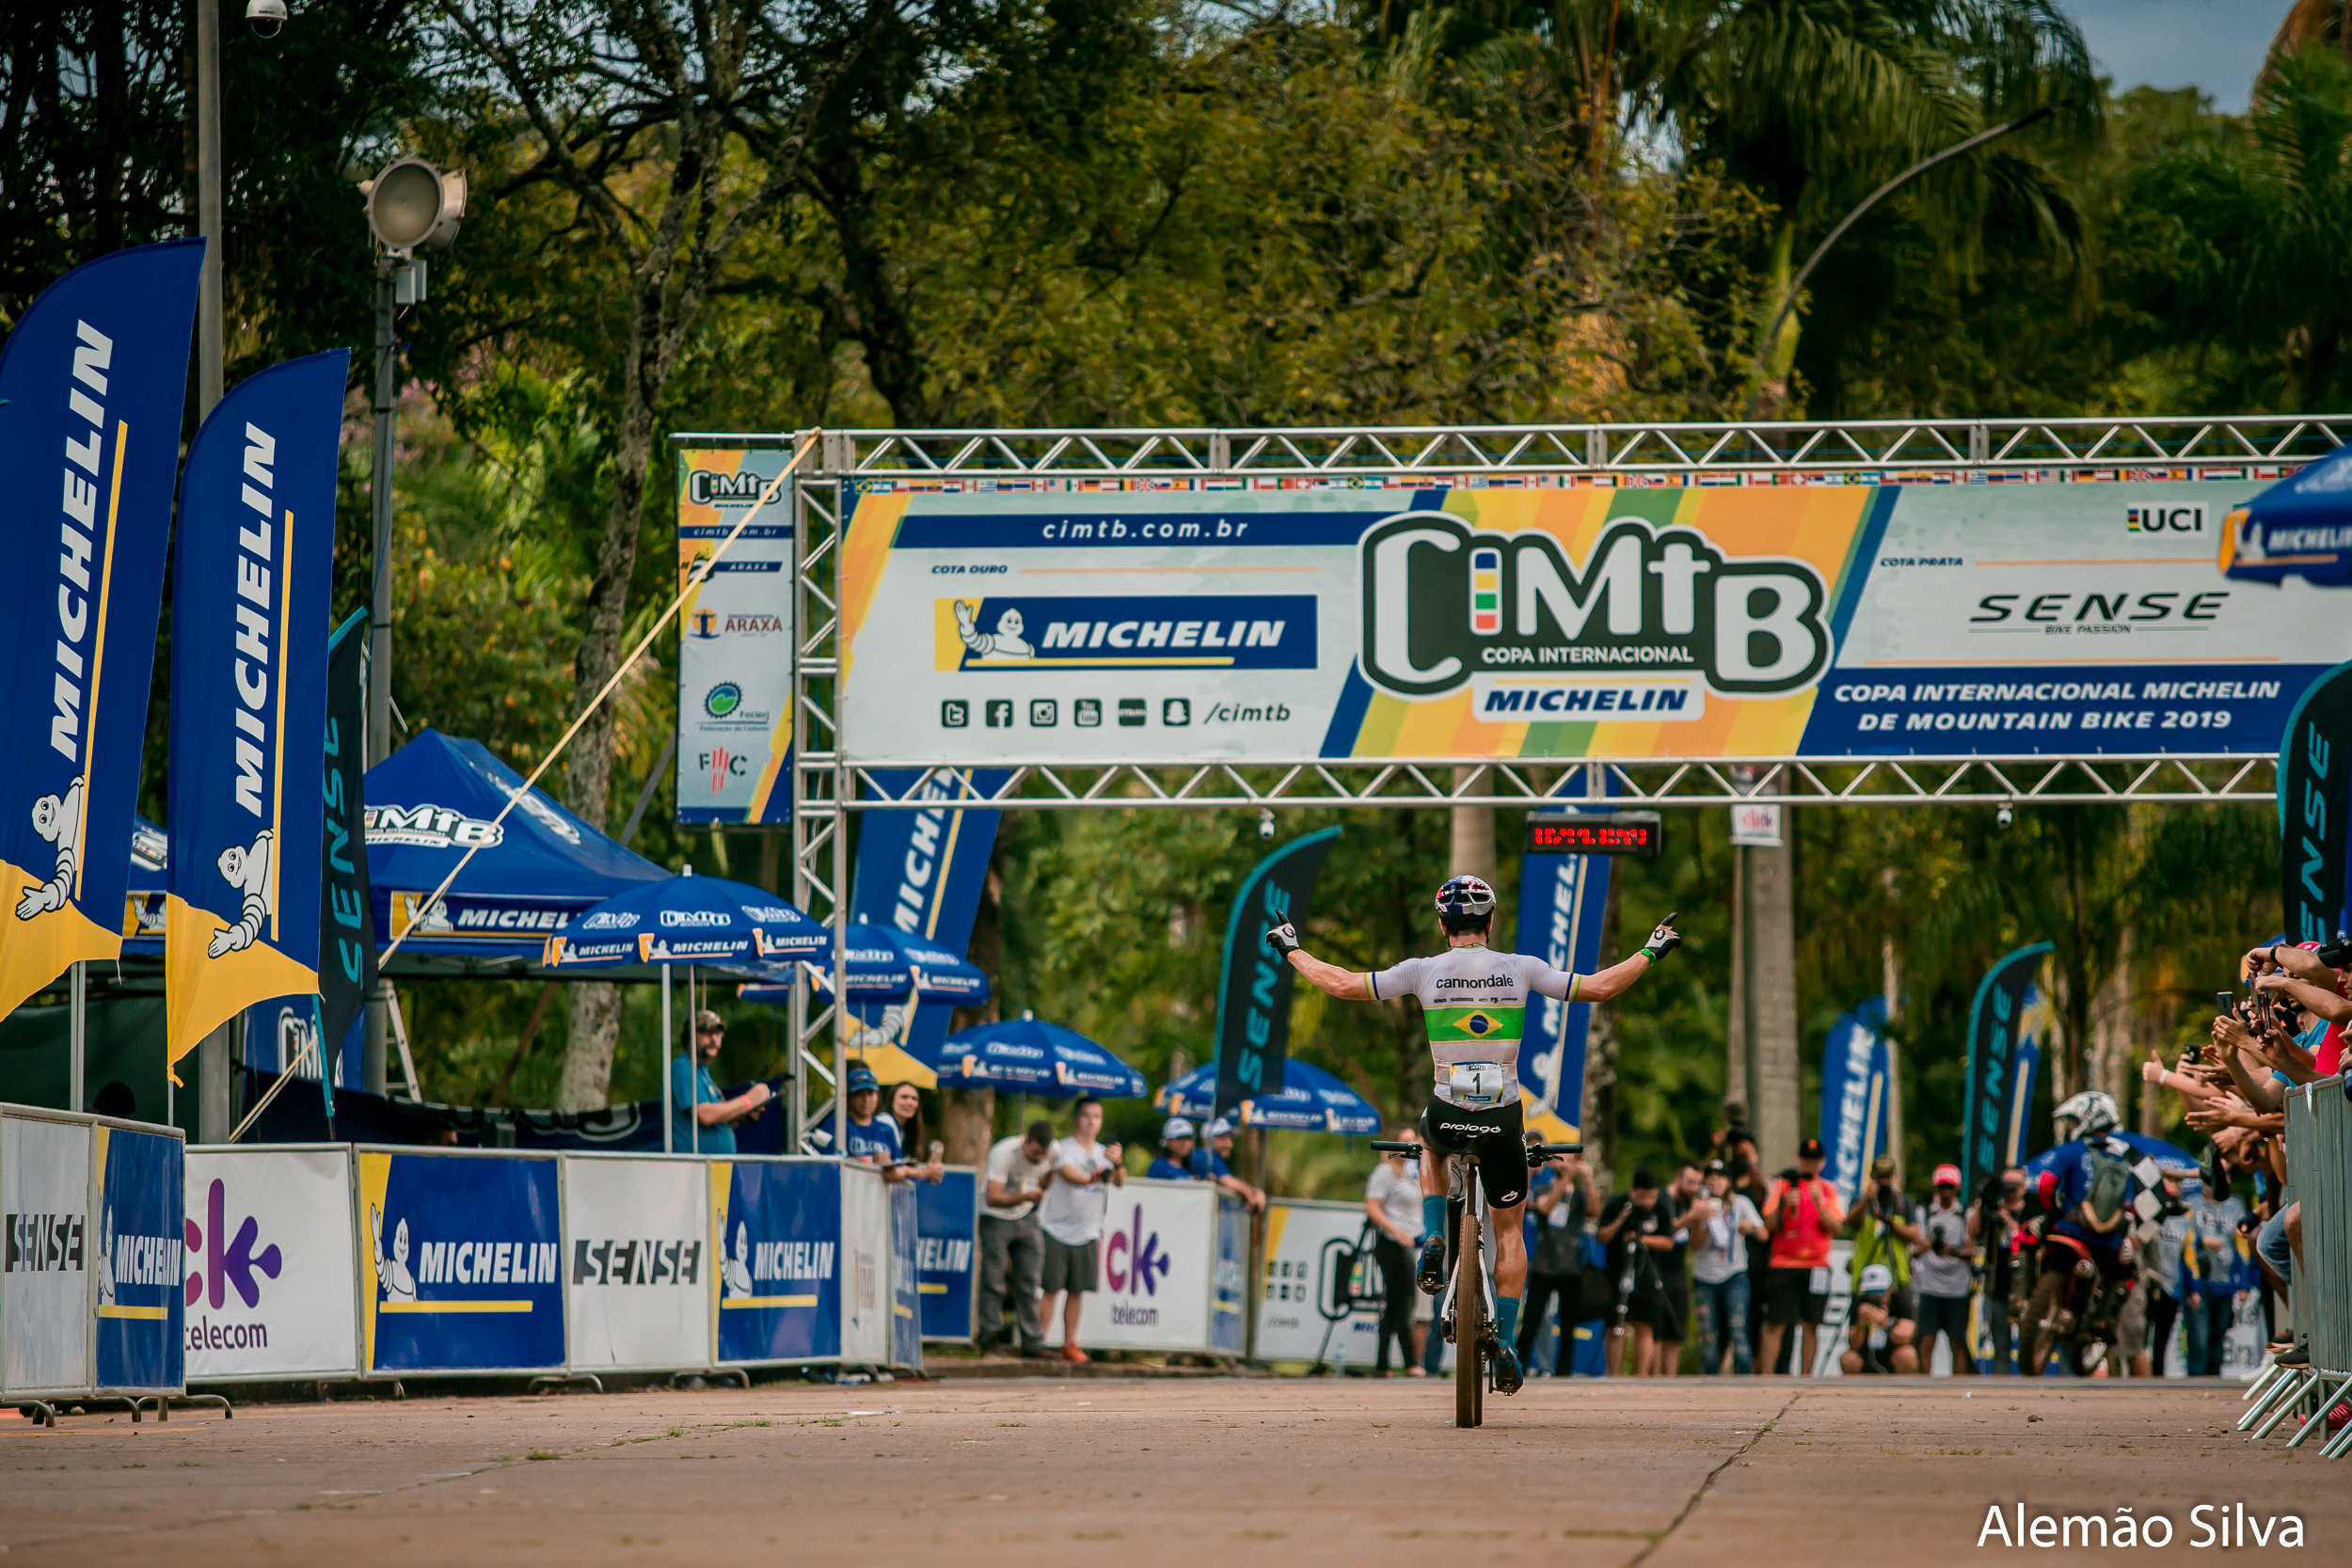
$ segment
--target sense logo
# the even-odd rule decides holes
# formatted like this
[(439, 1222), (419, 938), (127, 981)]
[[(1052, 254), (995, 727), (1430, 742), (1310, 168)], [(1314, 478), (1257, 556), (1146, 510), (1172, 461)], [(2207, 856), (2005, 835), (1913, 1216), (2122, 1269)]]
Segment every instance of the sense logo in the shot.
[(196, 1265), (185, 1275), (184, 1303), (192, 1311), (187, 1324), (188, 1349), (193, 1352), (267, 1348), (267, 1323), (261, 1322), (231, 1322), (194, 1313), (201, 1306), (217, 1314), (225, 1307), (230, 1290), (248, 1312), (260, 1307), (262, 1279), (279, 1278), (284, 1259), (275, 1243), (255, 1250), (261, 1235), (257, 1216), (246, 1214), (230, 1235), (227, 1214), (225, 1182), (217, 1178), (209, 1186), (204, 1224), (184, 1221), (185, 1250)]
[(1362, 668), (1375, 686), (1411, 698), (1439, 697), (1471, 683), (1473, 676), (1501, 671), (1684, 672), (1722, 693), (1773, 695), (1809, 688), (1827, 667), (1833, 644), (1823, 613), (1828, 593), (1821, 575), (1808, 562), (1786, 558), (1730, 556), (1695, 530), (1625, 518), (1608, 526), (1581, 564), (1570, 559), (1549, 532), (1480, 533), (1460, 518), (1426, 512), (1399, 515), (1367, 531), (1360, 546)]

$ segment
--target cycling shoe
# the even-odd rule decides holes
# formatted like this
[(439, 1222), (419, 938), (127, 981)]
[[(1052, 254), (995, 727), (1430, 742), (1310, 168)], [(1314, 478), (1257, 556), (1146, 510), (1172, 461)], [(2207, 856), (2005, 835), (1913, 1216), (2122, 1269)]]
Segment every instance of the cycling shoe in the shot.
[(1434, 1234), (1425, 1239), (1419, 1259), (1416, 1280), (1420, 1290), (1425, 1294), (1434, 1297), (1441, 1294), (1446, 1287), (1445, 1243), (1443, 1236)]
[(1502, 1395), (1515, 1395), (1523, 1386), (1524, 1376), (1515, 1346), (1504, 1345), (1492, 1352), (1494, 1388)]

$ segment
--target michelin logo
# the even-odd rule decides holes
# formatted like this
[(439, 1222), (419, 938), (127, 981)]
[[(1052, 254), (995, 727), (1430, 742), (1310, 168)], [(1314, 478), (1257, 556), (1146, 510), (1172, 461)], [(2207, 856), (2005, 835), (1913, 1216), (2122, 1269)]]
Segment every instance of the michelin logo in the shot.
[(936, 600), (935, 668), (943, 672), (1014, 669), (1315, 669), (1317, 662), (1317, 604), (1313, 595), (1185, 594), (989, 597)]

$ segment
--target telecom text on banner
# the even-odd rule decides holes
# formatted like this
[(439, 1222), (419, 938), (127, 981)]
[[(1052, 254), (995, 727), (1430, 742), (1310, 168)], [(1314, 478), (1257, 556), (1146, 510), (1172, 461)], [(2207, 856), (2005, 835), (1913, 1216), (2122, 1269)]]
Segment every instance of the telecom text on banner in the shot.
[(932, 1339), (969, 1340), (974, 1334), (976, 1245), (979, 1173), (967, 1167), (949, 1167), (938, 1183), (914, 1182), (917, 1209), (917, 1273), (921, 1336)]
[(1259, 1300), (1255, 1354), (1259, 1360), (1324, 1362), (1335, 1365), (1370, 1366), (1376, 1357), (1381, 1278), (1374, 1259), (1365, 1211), (1360, 1205), (1279, 1200), (1267, 1205), (1264, 1275)]
[(562, 1234), (557, 1160), (552, 1156), (386, 1153), (358, 1152), (361, 1323), (365, 1371), (539, 1370), (561, 1366), (564, 1354)]
[[(1101, 1290), (1087, 1298), (1081, 1328), (1084, 1344), (1108, 1348), (1202, 1352), (1212, 1347), (1211, 1294), (1219, 1259), (1217, 1190), (1202, 1183), (1132, 1180), (1110, 1191), (1100, 1251)], [(1045, 1327), (1050, 1344), (1060, 1344), (1063, 1325), (1059, 1313)]]
[(2229, 581), (2214, 547), (2221, 516), (2261, 484), (2249, 468), (2201, 469), (2087, 483), (1562, 487), (1556, 476), (1470, 477), (1447, 483), (1352, 475), (1344, 488), (1270, 477), (1074, 481), (1014, 478), (849, 481), (841, 574), (844, 746), (861, 764), (1288, 762), (1314, 759), (2269, 753), (2341, 616), (2324, 589)]
[(49, 288), (18, 317), (0, 354), (0, 471), (11, 476), (0, 542), (0, 649), (9, 677), (0, 691), (0, 1016), (54, 980), (73, 961), (118, 956), (175, 474), (179, 459), (188, 353), (203, 242), (191, 239), (119, 252), (79, 266)]
[(185, 1201), (188, 1376), (196, 1380), (352, 1375), (358, 1368), (349, 1149), (193, 1150), (186, 1155)]
[[(912, 789), (934, 803), (912, 812), (876, 811), (862, 816), (851, 896), (852, 921), (889, 927), (925, 938), (958, 955), (966, 954), (1002, 814), (993, 809), (955, 805), (957, 800), (993, 795), (1009, 775), (1001, 769), (983, 769), (931, 775), (917, 786), (918, 771), (887, 770), (874, 776), (875, 786), (896, 799)], [(918, 1004), (905, 1031), (904, 1047), (921, 1062), (936, 1063), (955, 1009), (949, 1005)]]
[(1216, 1112), (1227, 1115), (1247, 1099), (1284, 1088), (1291, 998), (1295, 972), (1263, 941), (1265, 931), (1278, 924), (1305, 922), (1320, 866), (1341, 830), (1334, 826), (1290, 842), (1261, 860), (1236, 894), (1226, 939), (1218, 990)]
[(759, 512), (699, 586), (691, 579), (696, 565), (710, 558), (786, 467), (791, 453), (782, 450), (683, 451), (678, 456), (678, 586), (687, 596), (681, 608), (676, 812), (681, 822), (781, 823), (789, 819), (793, 625), (791, 497), (787, 488)]
[(1972, 1004), (1969, 1025), (1962, 1165), (1964, 1193), (1974, 1193), (1979, 1180), (2000, 1169), (2006, 1129), (2013, 1125), (2006, 1095), (2013, 1086), (2011, 1066), (2016, 1044), (2039, 993), (2033, 984), (2044, 957), (2053, 950), (2051, 942), (2036, 942), (2016, 950), (1995, 962), (1980, 983)]
[(1828, 1157), (1822, 1175), (1836, 1188), (1844, 1204), (1851, 1206), (1872, 1160), (1886, 1149), (1890, 1117), (1888, 1100), (1890, 1055), (1885, 1034), (1885, 998), (1875, 995), (1836, 1019), (1828, 1032), (1822, 1063), (1819, 1134)]
[(2352, 662), (2329, 669), (2299, 695), (2280, 747), (2276, 771), (2281, 842), (2281, 881), (2285, 932), (2289, 942), (2328, 942), (2345, 925), (2347, 876), (2352, 876), (2352, 855), (2347, 855), (2346, 833), (2352, 831)]
[(831, 1162), (788, 1159), (707, 1163), (710, 1233), (718, 1255), (707, 1299), (717, 1362), (727, 1364), (834, 1359), (842, 1353), (842, 1166)]
[[(340, 1055), (346, 1040), (358, 1037), (367, 994), (377, 982), (377, 949), (365, 840), (363, 681), (366, 611), (355, 611), (330, 639), (324, 739), (325, 763), (321, 931), (318, 992), (324, 1037), (330, 1053)], [(358, 1075), (334, 1081), (359, 1083)]]
[(568, 1362), (580, 1370), (678, 1368), (707, 1365), (711, 1360), (709, 1310), (712, 1247), (707, 1205), (709, 1186), (704, 1165), (692, 1161), (566, 1155), (561, 1163), (569, 1251), (566, 1269)]
[(10, 1115), (0, 1117), (0, 1388), (9, 1392), (69, 1391), (91, 1386), (88, 1262), (93, 1243), (88, 1223), (91, 1129), (87, 1122), (64, 1122)]
[[(1600, 964), (1599, 943), (1611, 876), (1612, 856), (1530, 854), (1523, 856), (1518, 920), (1517, 951), (1543, 958), (1555, 967), (1589, 976)], [(1592, 1004), (1531, 996), (1524, 1022), (1518, 1069), (1532, 1117), (1553, 1117), (1563, 1125), (1542, 1129), (1555, 1141), (1579, 1141), (1586, 1052)]]
[(97, 1388), (131, 1391), (180, 1390), (185, 1382), (183, 1165), (184, 1152), (181, 1137), (100, 1123), (91, 1130), (91, 1164), (98, 1177), (94, 1378)]
[(172, 888), (167, 901), (166, 986), (169, 1060), (175, 1063), (221, 1022), (265, 997), (317, 992), (319, 979), (324, 729), (338, 450), (348, 352), (339, 350), (277, 365), (251, 376), (222, 398), (190, 446), (182, 493), (174, 577), (169, 795)]

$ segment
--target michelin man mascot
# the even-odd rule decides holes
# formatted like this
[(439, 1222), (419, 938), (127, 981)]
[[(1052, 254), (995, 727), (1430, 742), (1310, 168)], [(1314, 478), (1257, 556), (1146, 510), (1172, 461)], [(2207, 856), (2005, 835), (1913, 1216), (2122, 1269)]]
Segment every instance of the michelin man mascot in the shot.
[(30, 920), (46, 911), (63, 909), (69, 901), (78, 867), (79, 844), (83, 829), (84, 784), (77, 778), (62, 796), (43, 795), (32, 807), (32, 819), (40, 838), (56, 846), (55, 873), (49, 882), (24, 889), (16, 911), (19, 920)]
[(257, 940), (271, 905), (274, 887), (273, 832), (264, 829), (250, 847), (230, 846), (222, 851), (216, 863), (223, 877), (242, 893), (242, 919), (233, 926), (215, 931), (207, 946), (208, 956), (216, 959), (229, 951), (246, 949)]

